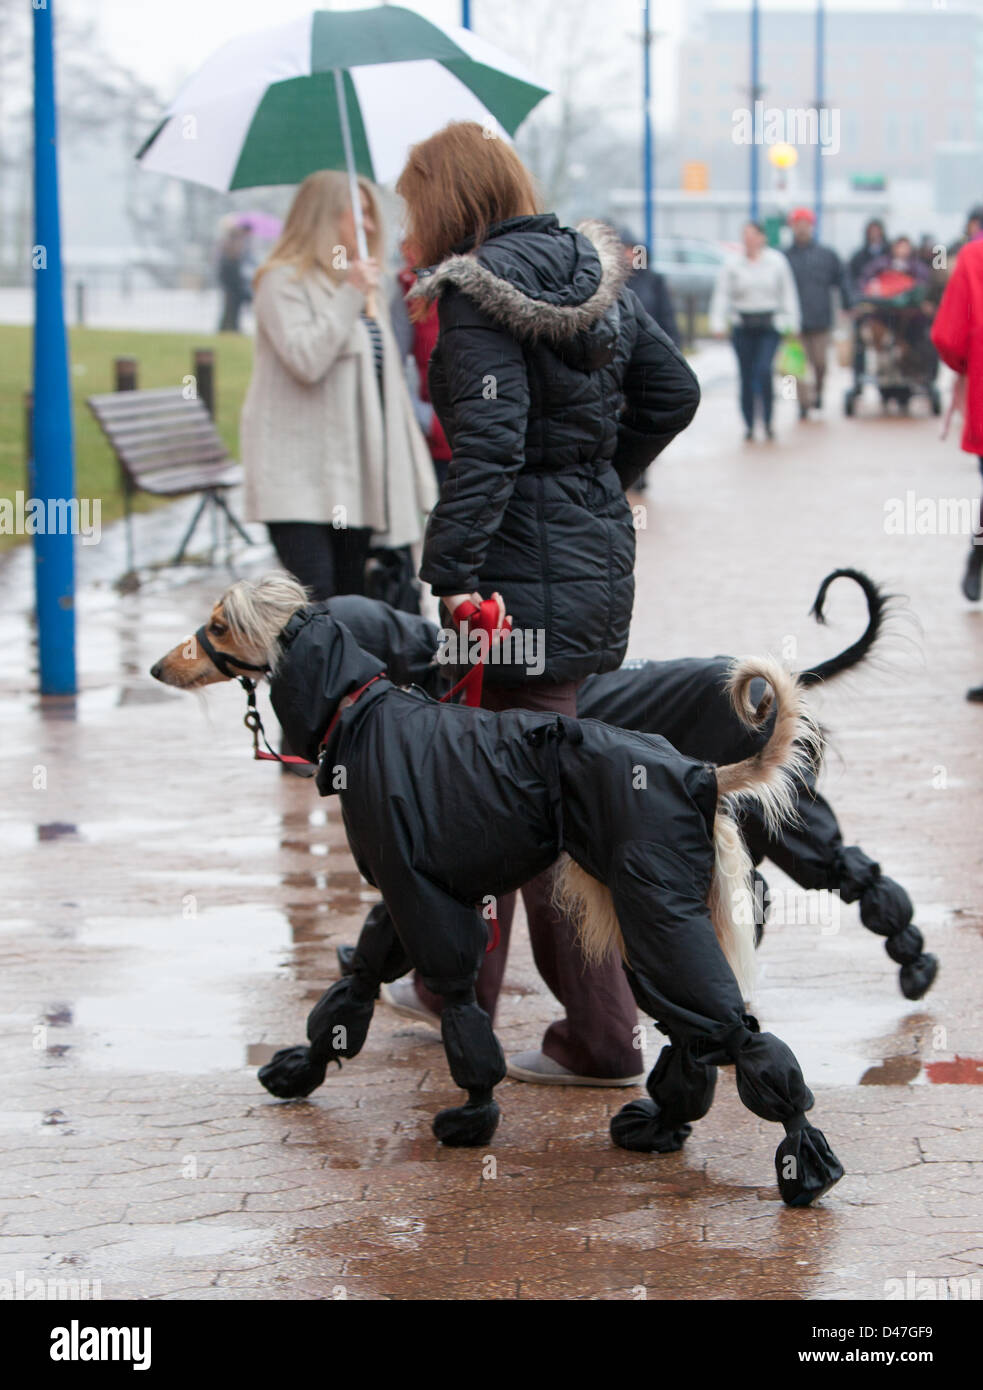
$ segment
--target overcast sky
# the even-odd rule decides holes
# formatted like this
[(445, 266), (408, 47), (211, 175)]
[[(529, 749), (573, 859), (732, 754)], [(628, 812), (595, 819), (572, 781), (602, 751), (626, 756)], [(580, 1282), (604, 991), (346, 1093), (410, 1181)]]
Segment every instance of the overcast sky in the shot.
[[(105, 47), (170, 98), (182, 82), (211, 52), (234, 34), (263, 29), (318, 8), (351, 9), (367, 8), (363, 0), (321, 0), (320, 5), (305, 0), (191, 0), (57, 0), (62, 11), (95, 22)], [(594, 8), (599, 41), (610, 50), (620, 48), (630, 61), (640, 62), (641, 0), (598, 0)], [(666, 93), (658, 102), (657, 119), (670, 117), (673, 103), (670, 87), (671, 42), (681, 31), (685, 0), (654, 0), (655, 26), (669, 40), (656, 60), (659, 68), (665, 68), (665, 79), (656, 85)], [(460, 23), (460, 0), (410, 0), (407, 6), (437, 22), (452, 24)], [(473, 28), (494, 43), (495, 17), (501, 0), (472, 0)], [(553, 12), (565, 0), (523, 0), (528, 7)], [(528, 55), (515, 54), (528, 62)]]
[[(235, 34), (269, 27), (317, 8), (358, 9), (375, 0), (283, 0), (127, 0), (57, 0), (60, 10), (95, 21), (104, 44), (112, 53), (170, 98), (184, 80), (213, 50)], [(684, 30), (686, 14), (705, 7), (700, 0), (651, 0), (652, 24), (659, 37), (655, 52), (655, 114), (658, 125), (671, 123), (674, 113), (674, 62), (676, 45)], [(640, 72), (640, 51), (637, 38), (641, 26), (642, 0), (596, 0), (590, 11), (599, 50), (622, 54), (627, 64)], [(983, 11), (983, 0), (930, 0), (827, 0), (827, 10), (880, 9), (891, 11), (971, 8)], [(460, 23), (460, 0), (410, 0), (408, 7), (440, 23)], [(472, 0), (473, 25), (482, 36), (495, 42), (496, 13), (501, 13), (502, 0)], [(815, 9), (815, 0), (762, 0), (762, 10)], [(566, 0), (520, 0), (530, 12), (556, 11)], [(750, 11), (749, 0), (706, 0), (711, 4)], [(634, 104), (634, 93), (611, 93), (623, 105)], [(593, 102), (607, 95), (591, 89), (588, 75), (586, 97)], [(514, 10), (518, 0), (506, 0), (506, 8)], [(530, 55), (518, 52), (514, 55), (530, 63)], [(549, 74), (542, 74), (546, 86)]]

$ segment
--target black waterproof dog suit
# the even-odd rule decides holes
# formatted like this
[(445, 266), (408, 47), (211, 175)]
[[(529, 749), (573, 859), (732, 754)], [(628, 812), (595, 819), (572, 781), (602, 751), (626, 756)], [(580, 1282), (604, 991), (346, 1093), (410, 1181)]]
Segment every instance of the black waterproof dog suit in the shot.
[[(780, 1191), (789, 1205), (805, 1205), (830, 1187), (843, 1173), (821, 1133), (805, 1121), (813, 1100), (791, 1051), (746, 1013), (738, 985), (716, 937), (706, 903), (713, 870), (717, 782), (714, 767), (684, 757), (662, 738), (555, 715), (440, 705), (418, 689), (400, 690), (381, 675), (382, 663), (358, 647), (351, 633), (317, 605), (297, 612), (280, 636), (284, 655), (271, 680), (272, 703), (291, 746), (313, 761), (326, 734), (316, 782), (322, 795), (338, 794), (351, 849), (362, 875), (380, 890), (400, 944), (367, 928), (356, 952), (353, 973), (334, 984), (307, 1020), (310, 1046), (283, 1050), (259, 1072), (262, 1083), (277, 1097), (306, 1096), (323, 1081), (329, 1061), (356, 1055), (363, 1043), (380, 983), (394, 966), (415, 965), (428, 987), (445, 998), (441, 1031), (453, 1079), (468, 1092), (468, 1104), (440, 1112), (433, 1127), (445, 1144), (486, 1144), (498, 1124), (493, 1088), (505, 1075), (504, 1058), (488, 1017), (475, 1003), (474, 984), (487, 943), (488, 923), (480, 909), (549, 867), (563, 850), (611, 891), (625, 945), (628, 975), (638, 1003), (670, 1038), (647, 1082), (649, 1099), (628, 1104), (612, 1124), (612, 1136), (624, 1147), (660, 1152), (678, 1148), (711, 1103), (717, 1065), (734, 1063), (740, 1097), (754, 1113), (787, 1127), (775, 1161)], [(335, 717), (343, 698), (358, 690), (359, 698)]]
[[(923, 935), (913, 921), (914, 910), (908, 893), (858, 846), (845, 846), (835, 812), (816, 786), (815, 776), (807, 772), (795, 776), (796, 819), (773, 830), (753, 803), (742, 807), (737, 818), (755, 865), (768, 858), (803, 888), (838, 892), (845, 903), (859, 902), (860, 917), (867, 929), (884, 938), (887, 954), (899, 967), (901, 992), (910, 1000), (921, 998), (933, 984), (938, 968), (936, 957), (925, 952)], [(619, 727), (660, 734), (684, 755), (722, 765), (754, 755), (768, 733), (748, 730), (737, 718), (725, 689), (730, 659), (719, 657), (628, 662), (617, 671), (589, 677), (578, 690), (578, 714)], [(349, 626), (360, 645), (383, 661), (396, 684), (417, 683), (436, 696), (446, 688), (447, 667), (433, 663), (440, 635), (436, 624), (359, 596), (340, 596), (327, 602), (327, 610)], [(381, 933), (385, 917), (374, 908), (369, 921)], [(759, 875), (765, 902), (768, 889)]]

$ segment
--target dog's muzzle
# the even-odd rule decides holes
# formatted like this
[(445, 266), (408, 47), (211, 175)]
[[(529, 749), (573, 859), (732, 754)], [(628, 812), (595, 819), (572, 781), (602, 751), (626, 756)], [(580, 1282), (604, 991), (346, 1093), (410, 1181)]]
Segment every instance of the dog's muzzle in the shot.
[(198, 643), (209, 659), (223, 675), (230, 679), (239, 679), (243, 670), (265, 673), (270, 669), (268, 664), (257, 664), (244, 661), (214, 647), (207, 635), (206, 629), (203, 625), (194, 634)]

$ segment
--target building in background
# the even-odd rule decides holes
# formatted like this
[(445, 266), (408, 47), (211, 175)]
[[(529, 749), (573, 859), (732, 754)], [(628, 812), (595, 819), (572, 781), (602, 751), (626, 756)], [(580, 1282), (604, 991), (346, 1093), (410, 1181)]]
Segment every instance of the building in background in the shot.
[[(983, 201), (983, 5), (950, 0), (936, 8), (929, 0), (904, 0), (892, 7), (826, 8), (826, 106), (838, 115), (838, 151), (824, 156), (824, 238), (845, 251), (856, 243), (865, 218), (881, 214), (916, 237), (927, 231), (950, 238), (970, 203)], [(750, 108), (750, 5), (728, 6), (698, 2), (687, 7), (687, 29), (678, 50), (678, 120), (672, 163), (662, 160), (662, 179), (671, 186), (659, 189), (660, 233), (734, 240), (748, 210), (749, 150), (734, 140), (736, 111)], [(765, 108), (802, 110), (815, 106), (815, 5), (793, 8), (763, 3), (760, 12), (762, 100)], [(778, 213), (812, 199), (815, 147), (799, 144), (797, 166), (784, 177), (772, 168), (763, 144), (759, 162), (763, 213)], [(615, 205), (631, 219), (640, 203), (634, 190), (620, 190)], [(690, 191), (694, 163), (706, 167), (706, 191)]]

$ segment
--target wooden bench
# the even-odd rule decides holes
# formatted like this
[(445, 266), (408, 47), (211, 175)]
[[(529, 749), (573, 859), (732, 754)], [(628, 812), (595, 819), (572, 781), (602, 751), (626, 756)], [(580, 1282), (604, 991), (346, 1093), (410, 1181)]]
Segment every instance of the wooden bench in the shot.
[(232, 526), (248, 544), (252, 541), (228, 506), (224, 493), (242, 482), (242, 467), (230, 458), (203, 399), (186, 396), (182, 387), (144, 390), (125, 390), (88, 398), (87, 404), (115, 453), (120, 467), (127, 531), (127, 571), (134, 572), (131, 500), (136, 492), (172, 497), (201, 493), (201, 500), (172, 563), (180, 563), (201, 517), (208, 508), (212, 514), (212, 556), (217, 548), (219, 513), (224, 515), (227, 548)]

